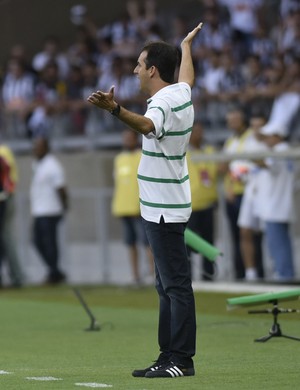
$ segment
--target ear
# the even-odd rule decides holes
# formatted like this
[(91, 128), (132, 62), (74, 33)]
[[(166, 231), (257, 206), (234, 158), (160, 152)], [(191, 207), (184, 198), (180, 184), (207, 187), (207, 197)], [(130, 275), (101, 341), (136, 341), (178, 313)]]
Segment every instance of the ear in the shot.
[(157, 72), (158, 72), (157, 68), (156, 67), (152, 65), (149, 70), (150, 72), (149, 71), (150, 75), (150, 78), (154, 77), (156, 73)]

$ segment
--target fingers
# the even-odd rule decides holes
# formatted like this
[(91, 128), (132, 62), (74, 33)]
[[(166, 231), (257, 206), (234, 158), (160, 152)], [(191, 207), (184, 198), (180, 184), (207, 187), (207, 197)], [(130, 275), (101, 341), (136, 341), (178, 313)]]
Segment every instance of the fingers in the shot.
[(109, 91), (110, 92), (103, 92), (99, 90), (96, 91), (91, 94), (87, 99), (88, 102), (93, 104), (100, 108), (109, 110), (108, 109), (112, 106), (112, 104), (114, 97), (114, 90), (115, 86), (112, 86)]
[(100, 91), (96, 91), (98, 92), (91, 93), (93, 94), (91, 95), (86, 99), (90, 102), (94, 104), (98, 103), (101, 99), (103, 95), (104, 94)]
[[(114, 96), (114, 92), (115, 86), (112, 86), (109, 91), (108, 93), (103, 92), (99, 90), (98, 90), (90, 95), (87, 100), (92, 102), (99, 101), (105, 99), (107, 99), (108, 95), (110, 95)], [(111, 96), (109, 97), (110, 99), (111, 97)]]
[(110, 89), (109, 93), (113, 95), (114, 95), (114, 91), (115, 87), (114, 84)]
[(182, 43), (186, 43), (191, 44), (191, 42), (192, 42), (194, 38), (201, 29), (203, 25), (203, 24), (201, 21), (192, 31), (188, 33), (188, 34), (182, 42)]
[(190, 34), (193, 36), (198, 33), (201, 29), (203, 25), (203, 24), (204, 23), (200, 22), (197, 27), (194, 28), (194, 30), (192, 30)]

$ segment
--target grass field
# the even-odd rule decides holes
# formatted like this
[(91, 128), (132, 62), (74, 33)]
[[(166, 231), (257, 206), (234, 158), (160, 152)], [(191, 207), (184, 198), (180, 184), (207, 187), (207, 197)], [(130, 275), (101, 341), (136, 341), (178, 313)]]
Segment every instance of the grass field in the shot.
[[(132, 378), (131, 371), (135, 368), (143, 368), (157, 357), (157, 301), (156, 292), (150, 288), (138, 290), (114, 287), (80, 287), (81, 292), (101, 326), (100, 331), (83, 331), (91, 324), (89, 319), (70, 287), (62, 286), (58, 288), (35, 287), (18, 290), (0, 290), (0, 309), (1, 313), (0, 330), (0, 389), (24, 390), (29, 389), (57, 389), (96, 388), (109, 388), (123, 390), (147, 390), (164, 388), (163, 390), (190, 389), (221, 390), (272, 389), (298, 389), (300, 381), (300, 342), (286, 339), (282, 337), (272, 339), (266, 343), (256, 343), (252, 340), (268, 333), (272, 320), (271, 315), (248, 315), (246, 309), (226, 310), (226, 299), (235, 295), (200, 292), (196, 293), (197, 317), (198, 324), (197, 353), (195, 360), (196, 376), (187, 378), (165, 379)], [(278, 318), (283, 332), (300, 337), (300, 314), (283, 314)], [(282, 306), (300, 308), (297, 301), (283, 304)]]

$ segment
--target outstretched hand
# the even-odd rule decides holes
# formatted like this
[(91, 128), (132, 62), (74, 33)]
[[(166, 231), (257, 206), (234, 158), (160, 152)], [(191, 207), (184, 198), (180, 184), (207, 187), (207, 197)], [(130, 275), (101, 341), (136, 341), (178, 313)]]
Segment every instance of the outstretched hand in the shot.
[(190, 87), (193, 87), (195, 80), (195, 74), (193, 65), (192, 54), (192, 43), (194, 38), (201, 29), (203, 24), (204, 23), (199, 23), (197, 27), (196, 27), (190, 32), (186, 36), (181, 43), (182, 54), (178, 80), (180, 82), (184, 82), (190, 85)]
[(204, 23), (200, 22), (197, 27), (196, 27), (190, 32), (187, 35), (183, 40), (181, 44), (181, 45), (187, 43), (187, 44), (191, 44), (194, 38), (201, 29)]
[(112, 86), (108, 92), (97, 91), (91, 94), (87, 99), (87, 101), (102, 109), (104, 109), (110, 111), (114, 108), (115, 104), (114, 99), (114, 86)]

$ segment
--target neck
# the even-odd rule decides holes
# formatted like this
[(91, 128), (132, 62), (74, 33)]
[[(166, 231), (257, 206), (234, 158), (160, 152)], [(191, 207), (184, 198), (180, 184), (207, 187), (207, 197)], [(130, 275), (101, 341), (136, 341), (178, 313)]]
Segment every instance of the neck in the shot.
[(149, 90), (150, 96), (151, 96), (155, 95), (158, 91), (167, 86), (172, 85), (169, 83), (165, 82), (161, 80), (158, 81), (153, 83), (150, 88)]

